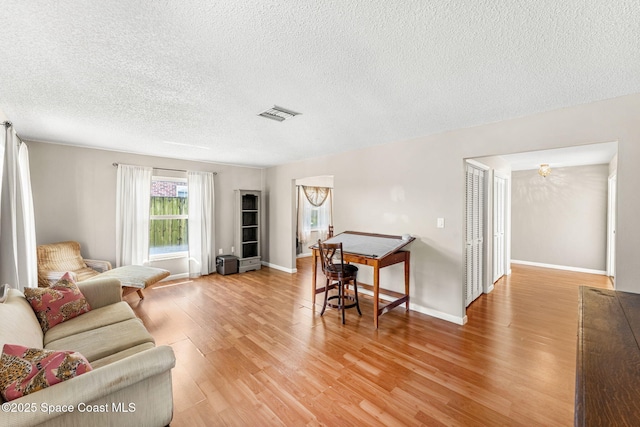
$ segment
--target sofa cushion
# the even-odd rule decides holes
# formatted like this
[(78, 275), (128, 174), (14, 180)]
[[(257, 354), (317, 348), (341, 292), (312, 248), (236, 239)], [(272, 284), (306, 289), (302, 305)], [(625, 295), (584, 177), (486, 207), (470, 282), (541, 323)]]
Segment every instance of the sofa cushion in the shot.
[(50, 329), (45, 333), (43, 342), (45, 346), (54, 341), (83, 332), (88, 331), (113, 324), (132, 319), (136, 319), (134, 312), (126, 302), (118, 302), (118, 303), (91, 310), (91, 311), (80, 316), (61, 323)]
[(92, 367), (96, 369), (126, 358), (137, 353), (151, 349), (155, 347), (154, 343), (148, 342), (127, 349), (100, 359), (95, 360), (91, 362)]
[(51, 328), (56, 325), (65, 321), (76, 317), (91, 310), (90, 306), (68, 273), (67, 273), (55, 284), (48, 288), (25, 288), (24, 294), (36, 314), (43, 332), (47, 332)]
[(135, 346), (146, 343), (155, 343), (153, 337), (149, 334), (140, 320), (136, 318), (79, 333), (50, 342), (44, 348), (55, 350), (62, 350), (71, 349), (82, 353), (87, 359), (90, 362), (106, 357)]
[(39, 324), (34, 312), (22, 293), (15, 289), (9, 289), (7, 296), (4, 302), (0, 304), (0, 347), (7, 343), (12, 344), (19, 344), (28, 347), (43, 348), (43, 332)]
[(80, 375), (91, 370), (91, 364), (78, 352), (45, 350), (38, 348), (29, 348), (18, 345), (5, 344), (0, 359), (0, 392), (5, 400), (10, 401)]

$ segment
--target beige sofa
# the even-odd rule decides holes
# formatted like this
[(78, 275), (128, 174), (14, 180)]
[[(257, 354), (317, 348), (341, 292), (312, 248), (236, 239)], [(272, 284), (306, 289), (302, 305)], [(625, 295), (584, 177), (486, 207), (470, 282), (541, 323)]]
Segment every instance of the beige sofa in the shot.
[(101, 278), (77, 283), (91, 307), (91, 311), (52, 327), (44, 335), (34, 312), (22, 293), (14, 289), (9, 290), (4, 302), (0, 303), (0, 349), (6, 344), (16, 344), (28, 347), (58, 350), (71, 350), (79, 352), (87, 358), (94, 370), (4, 404), (0, 413), (0, 426), (84, 426), (111, 425), (120, 427), (129, 426), (165, 426), (171, 422), (173, 409), (171, 371), (175, 364), (175, 356), (170, 346), (155, 346), (154, 340), (126, 302), (121, 301), (121, 286), (118, 280)]

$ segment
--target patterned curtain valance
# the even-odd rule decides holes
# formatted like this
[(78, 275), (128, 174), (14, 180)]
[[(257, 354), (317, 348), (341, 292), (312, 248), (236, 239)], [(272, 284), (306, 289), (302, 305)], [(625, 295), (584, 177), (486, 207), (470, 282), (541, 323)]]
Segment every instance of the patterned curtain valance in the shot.
[(331, 189), (326, 187), (320, 187), (302, 186), (303, 191), (308, 201), (315, 207), (319, 207), (324, 203), (327, 198), (329, 194)]

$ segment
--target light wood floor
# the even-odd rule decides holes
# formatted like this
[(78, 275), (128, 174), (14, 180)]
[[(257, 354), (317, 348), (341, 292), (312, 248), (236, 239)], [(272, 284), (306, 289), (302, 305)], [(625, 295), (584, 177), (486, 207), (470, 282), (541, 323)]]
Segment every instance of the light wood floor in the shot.
[(289, 274), (267, 268), (253, 272), (224, 276), (215, 274), (195, 281), (162, 283), (145, 291), (146, 298), (140, 301), (135, 293), (125, 297), (159, 344), (171, 344), (178, 360), (173, 373), (175, 415), (171, 426), (378, 425), (472, 426), (476, 425), (573, 426), (574, 392), (579, 285), (611, 288), (607, 277), (514, 265), (512, 276), (498, 282), (493, 293), (479, 297), (467, 310), (468, 324), (460, 326), (399, 307), (381, 317), (378, 331), (373, 326), (371, 298), (361, 297), (362, 318), (354, 309), (348, 311), (346, 326), (340, 323), (338, 311), (328, 310), (322, 318), (308, 299), (311, 277), (309, 257), (298, 262), (298, 274)]

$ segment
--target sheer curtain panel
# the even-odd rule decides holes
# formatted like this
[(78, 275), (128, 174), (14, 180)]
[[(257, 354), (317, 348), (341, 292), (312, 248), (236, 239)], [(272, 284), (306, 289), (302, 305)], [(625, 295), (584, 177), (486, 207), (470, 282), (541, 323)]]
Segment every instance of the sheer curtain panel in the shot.
[(118, 267), (128, 265), (143, 265), (148, 263), (150, 214), (150, 195), (152, 172), (153, 168), (119, 164), (117, 171), (116, 212), (116, 263)]
[(326, 240), (328, 233), (328, 228), (332, 223), (332, 189), (325, 187), (298, 186), (298, 207), (297, 211), (298, 215), (298, 228), (297, 232), (299, 245), (305, 244), (309, 243), (311, 232), (316, 231), (320, 240)]
[(215, 261), (214, 220), (213, 216), (214, 210), (214, 178), (212, 173), (206, 172), (196, 172), (188, 171), (188, 235), (189, 257), (189, 277), (196, 277), (210, 274), (215, 268)]
[(327, 239), (328, 235), (328, 228), (332, 223), (332, 190), (328, 188), (327, 196), (321, 206), (318, 207), (317, 220), (317, 224), (318, 238), (323, 241)]
[(297, 229), (298, 241), (300, 245), (304, 245), (309, 242), (311, 233), (311, 214), (312, 206), (307, 199), (302, 186), (298, 186), (298, 205), (297, 212), (298, 216), (297, 225)]
[(0, 176), (2, 177), (0, 219), (0, 283), (7, 283), (12, 287), (22, 290), (27, 287), (37, 287), (37, 263), (36, 252), (35, 223), (30, 178), (28, 148), (16, 134), (11, 124), (6, 123), (0, 143)]

